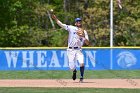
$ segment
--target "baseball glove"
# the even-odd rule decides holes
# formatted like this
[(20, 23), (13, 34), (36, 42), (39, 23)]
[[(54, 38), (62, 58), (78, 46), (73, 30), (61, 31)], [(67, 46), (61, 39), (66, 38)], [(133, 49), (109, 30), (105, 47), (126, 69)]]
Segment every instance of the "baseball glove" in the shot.
[(77, 35), (81, 37), (85, 37), (84, 30), (85, 29), (79, 28), (77, 32)]

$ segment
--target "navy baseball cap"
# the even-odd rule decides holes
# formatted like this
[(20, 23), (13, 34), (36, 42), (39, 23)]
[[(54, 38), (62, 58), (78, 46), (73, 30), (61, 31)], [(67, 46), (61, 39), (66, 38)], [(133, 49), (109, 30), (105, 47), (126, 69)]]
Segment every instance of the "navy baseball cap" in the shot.
[(80, 18), (75, 18), (75, 22), (83, 20)]

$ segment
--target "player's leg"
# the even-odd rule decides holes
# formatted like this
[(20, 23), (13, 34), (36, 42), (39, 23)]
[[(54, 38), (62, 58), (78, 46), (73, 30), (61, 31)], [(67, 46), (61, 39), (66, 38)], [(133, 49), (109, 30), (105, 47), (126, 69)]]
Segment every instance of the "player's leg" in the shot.
[(68, 63), (69, 61), (69, 67), (73, 72), (72, 79), (75, 80), (76, 80), (76, 73), (77, 73), (75, 59), (75, 53), (77, 52), (71, 49), (67, 49)]
[(83, 82), (84, 74), (84, 55), (83, 55), (81, 50), (78, 50), (77, 54), (76, 55), (78, 61), (80, 65), (80, 82)]

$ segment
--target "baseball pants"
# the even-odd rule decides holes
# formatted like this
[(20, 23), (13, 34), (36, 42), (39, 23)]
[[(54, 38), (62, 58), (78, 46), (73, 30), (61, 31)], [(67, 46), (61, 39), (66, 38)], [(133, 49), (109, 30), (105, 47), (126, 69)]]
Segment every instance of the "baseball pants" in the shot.
[(78, 60), (79, 64), (83, 64), (84, 62), (84, 56), (81, 49), (67, 49), (67, 53), (69, 65), (70, 69), (73, 70), (76, 68), (76, 63)]

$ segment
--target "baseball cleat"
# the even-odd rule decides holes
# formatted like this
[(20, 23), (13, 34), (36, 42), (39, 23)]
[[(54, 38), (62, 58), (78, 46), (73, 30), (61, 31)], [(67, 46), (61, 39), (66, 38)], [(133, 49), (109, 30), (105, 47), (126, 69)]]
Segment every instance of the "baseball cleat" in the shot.
[(83, 78), (80, 78), (80, 79), (79, 83), (83, 83)]
[(75, 70), (74, 69), (72, 79), (75, 80), (76, 80), (76, 75), (77, 71)]

